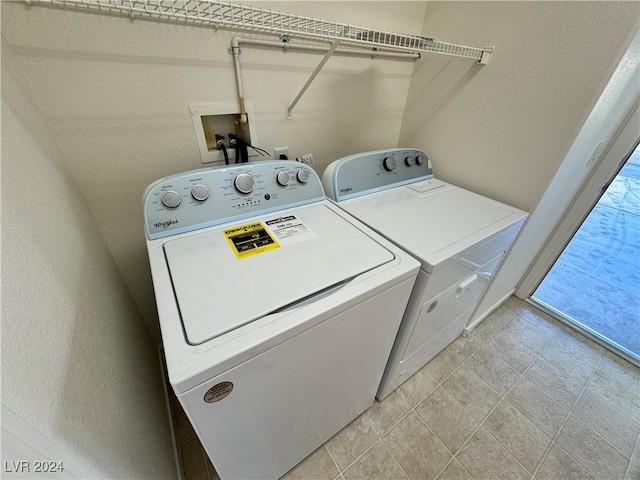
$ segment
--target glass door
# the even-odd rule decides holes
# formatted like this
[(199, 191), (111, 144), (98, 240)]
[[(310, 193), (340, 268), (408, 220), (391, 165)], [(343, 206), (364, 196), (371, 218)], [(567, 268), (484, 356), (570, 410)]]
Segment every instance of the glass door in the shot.
[(531, 296), (533, 300), (571, 324), (606, 343), (633, 361), (640, 362), (640, 147), (636, 146), (635, 150), (607, 188), (546, 276)]

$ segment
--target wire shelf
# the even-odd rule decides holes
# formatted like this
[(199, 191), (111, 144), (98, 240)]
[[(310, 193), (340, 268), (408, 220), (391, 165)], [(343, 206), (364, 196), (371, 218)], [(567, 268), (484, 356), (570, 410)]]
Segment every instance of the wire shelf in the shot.
[(190, 23), (284, 35), (290, 35), (308, 39), (334, 41), (366, 47), (415, 52), (426, 52), (475, 59), (482, 62), (484, 55), (493, 51), (492, 47), (478, 48), (443, 42), (430, 38), (370, 29), (347, 24), (280, 12), (249, 6), (213, 0), (25, 0), (27, 3), (88, 10), (160, 20)]

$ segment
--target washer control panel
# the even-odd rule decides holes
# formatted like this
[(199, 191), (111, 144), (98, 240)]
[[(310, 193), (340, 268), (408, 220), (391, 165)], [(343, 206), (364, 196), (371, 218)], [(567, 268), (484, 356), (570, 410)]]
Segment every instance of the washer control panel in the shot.
[(323, 200), (324, 192), (318, 175), (307, 165), (289, 161), (263, 161), (259, 162), (194, 170), (166, 177), (153, 183), (146, 189), (143, 200), (144, 218), (147, 237), (151, 240), (211, 226), (242, 218)]
[(432, 178), (433, 174), (431, 163), (426, 153), (421, 150), (396, 148), (388, 150), (381, 150), (356, 154), (339, 159), (328, 166), (323, 175), (322, 181), (326, 195), (335, 201), (339, 201), (373, 192)]

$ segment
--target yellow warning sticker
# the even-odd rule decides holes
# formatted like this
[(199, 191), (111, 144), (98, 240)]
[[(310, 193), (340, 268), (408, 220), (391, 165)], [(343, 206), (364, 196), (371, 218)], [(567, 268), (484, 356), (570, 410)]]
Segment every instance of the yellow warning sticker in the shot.
[(280, 247), (277, 241), (271, 235), (261, 221), (249, 224), (243, 225), (224, 230), (223, 232), (237, 258), (243, 258)]

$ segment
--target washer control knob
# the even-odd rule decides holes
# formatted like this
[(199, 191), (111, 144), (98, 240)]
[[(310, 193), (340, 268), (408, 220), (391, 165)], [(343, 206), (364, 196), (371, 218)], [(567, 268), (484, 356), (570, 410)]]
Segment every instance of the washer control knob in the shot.
[(253, 191), (255, 185), (255, 181), (251, 175), (245, 173), (241, 173), (235, 178), (234, 183), (237, 190), (242, 193), (247, 194)]
[(309, 172), (305, 169), (304, 169), (297, 171), (297, 178), (300, 183), (307, 183), (309, 180), (310, 176)]
[(290, 182), (290, 176), (287, 172), (283, 171), (282, 171), (278, 173), (277, 177), (277, 181), (279, 185), (283, 186), (287, 186)]
[(425, 162), (425, 157), (422, 155), (418, 155), (416, 158), (416, 163), (419, 165), (423, 165)]
[(208, 189), (205, 185), (199, 184), (193, 187), (191, 191), (191, 194), (194, 199), (200, 201), (206, 201), (209, 196), (209, 191)]
[(414, 165), (415, 160), (413, 156), (408, 156), (405, 158), (405, 162), (406, 166), (410, 166)]
[(385, 157), (383, 161), (383, 166), (385, 170), (389, 172), (393, 171), (396, 167), (396, 163), (394, 158), (392, 157)]
[(175, 208), (180, 204), (181, 200), (180, 195), (176, 191), (170, 190), (162, 194), (161, 200), (164, 205), (169, 208)]

